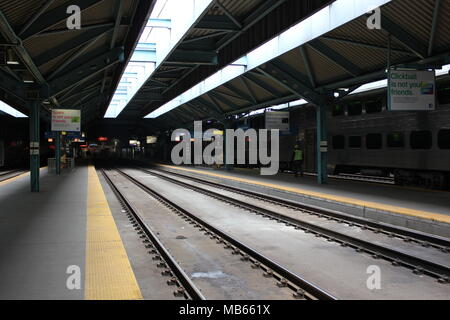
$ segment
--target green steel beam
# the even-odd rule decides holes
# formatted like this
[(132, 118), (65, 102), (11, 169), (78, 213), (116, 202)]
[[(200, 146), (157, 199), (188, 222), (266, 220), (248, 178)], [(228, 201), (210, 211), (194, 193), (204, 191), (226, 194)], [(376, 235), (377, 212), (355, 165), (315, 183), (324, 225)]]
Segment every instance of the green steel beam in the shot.
[(47, 2), (41, 6), (39, 10), (35, 12), (35, 13), (27, 22), (21, 29), (21, 30), (18, 35), (20, 36), (18, 37), (22, 36), (25, 31), (42, 15), (55, 1), (56, 0), (47, 0)]
[(81, 34), (59, 45), (48, 51), (44, 52), (35, 58), (34, 61), (36, 65), (41, 66), (61, 56), (74, 49), (84, 45), (96, 39), (100, 36), (112, 30), (110, 27), (104, 27), (93, 30), (84, 32)]
[(428, 47), (415, 37), (405, 30), (401, 28), (401, 27), (386, 16), (382, 14), (381, 25), (383, 29), (393, 36), (405, 46), (419, 57), (423, 59), (428, 56)]
[(322, 96), (313, 89), (309, 87), (303, 82), (296, 77), (291, 74), (292, 70), (290, 71), (286, 68), (284, 68), (279, 65), (275, 65), (275, 63), (268, 63), (257, 70), (261, 72), (294, 94), (295, 94), (300, 98), (304, 99), (309, 102), (319, 105), (323, 103), (324, 97)]
[[(385, 51), (389, 51), (389, 48), (382, 46), (369, 43), (351, 40), (339, 38), (328, 36), (321, 36), (320, 39), (332, 41), (345, 44), (348, 44), (356, 46), (373, 49)], [(392, 48), (391, 47), (391, 52), (396, 53), (407, 55), (413, 54), (409, 51)]]
[(227, 35), (217, 43), (217, 50), (220, 51), (230, 43), (240, 36), (242, 33), (246, 31), (266, 16), (271, 12), (282, 4), (288, 0), (266, 0), (248, 17), (244, 20), (242, 28), (237, 32), (231, 33)]
[(229, 34), (229, 32), (225, 31), (217, 31), (219, 32), (215, 32), (205, 35), (187, 39), (183, 41), (183, 44), (187, 44), (200, 41), (209, 39), (224, 35), (225, 34)]
[(442, 3), (442, 1), (440, 0), (436, 0), (433, 15), (432, 28), (431, 28), (429, 41), (428, 48), (428, 56), (431, 56), (433, 53), (435, 40), (436, 36), (436, 32), (438, 24), (439, 16)]
[(168, 57), (166, 62), (172, 64), (184, 64), (207, 65), (218, 65), (218, 57), (216, 52), (212, 51), (183, 50), (177, 49)]
[[(257, 103), (257, 102), (252, 93), (250, 95), (246, 93), (242, 90), (238, 88), (230, 83), (225, 83), (223, 86), (232, 92), (236, 93), (240, 98), (242, 100), (246, 101), (250, 103)], [(215, 90), (219, 93), (224, 95), (226, 93)]]
[(63, 72), (63, 70), (80, 57), (85, 54), (90, 47), (96, 43), (99, 39), (103, 37), (104, 33), (95, 38), (90, 41), (68, 58), (63, 61), (60, 65), (47, 76), (47, 80), (50, 81), (56, 77), (61, 73)]
[(304, 46), (301, 46), (299, 49), (303, 59), (306, 69), (308, 73), (309, 78), (312, 88), (316, 88), (316, 84), (314, 72), (312, 68), (312, 66), (310, 62), (309, 57)]
[(224, 13), (236, 26), (240, 31), (243, 27), (242, 23), (235, 17), (234, 16), (219, 0), (217, 0), (215, 3)]
[[(47, 12), (41, 15), (21, 36), (22, 40), (25, 41), (37, 34), (65, 20), (69, 17), (67, 11), (68, 4), (64, 4)], [(104, 0), (78, 0), (75, 4), (79, 6), (82, 11), (87, 9), (102, 2)]]
[(243, 77), (245, 78), (273, 96), (276, 97), (281, 97), (283, 94), (279, 91), (268, 84), (262, 80), (257, 76), (254, 74), (249, 72), (249, 73), (244, 74)]
[(25, 100), (26, 94), (25, 85), (21, 82), (12, 76), (8, 73), (0, 69), (0, 88), (10, 94), (22, 100)]
[(238, 27), (231, 21), (225, 16), (221, 15), (207, 15), (202, 18), (200, 22), (195, 25), (195, 28), (198, 29), (214, 30), (221, 31), (227, 31), (231, 32), (240, 30), (240, 28)]
[(231, 94), (227, 92), (217, 89), (214, 90), (214, 91), (219, 94), (224, 96), (225, 97), (236, 99), (242, 101), (244, 101), (248, 103), (252, 103), (253, 101), (243, 97), (239, 95)]
[(357, 76), (362, 74), (363, 70), (347, 59), (329, 47), (319, 40), (316, 39), (308, 43), (308, 46), (312, 48), (320, 54), (332, 62), (339, 66), (347, 72), (353, 76)]
[[(224, 104), (234, 109), (236, 107), (235, 103), (234, 103), (222, 95), (219, 94), (215, 91), (213, 90), (208, 93), (208, 94), (215, 99)], [(223, 111), (222, 112), (223, 114)]]
[(116, 45), (116, 41), (118, 34), (122, 18), (123, 12), (123, 1), (121, 0), (115, 0), (115, 16), (116, 18), (114, 28), (111, 39), (110, 45), (110, 49), (113, 49)]
[(236, 115), (253, 111), (284, 103), (290, 102), (299, 97), (296, 95), (291, 94), (291, 95), (286, 96), (279, 98), (270, 99), (266, 101), (261, 102), (256, 105), (247, 106), (237, 110), (234, 110), (230, 112), (224, 114), (224, 116), (229, 116)]
[(21, 59), (27, 68), (40, 85), (47, 85), (46, 81), (38, 68), (35, 64), (33, 60), (23, 45), (19, 37), (18, 37), (6, 18), (2, 11), (0, 9), (0, 31), (8, 42), (14, 43), (18, 43), (20, 44), (12, 48), (15, 52)]
[(55, 96), (73, 87), (90, 79), (94, 76), (108, 68), (116, 64), (124, 61), (124, 48), (115, 48), (109, 52), (98, 57), (90, 61), (85, 65), (77, 67), (70, 72), (64, 75), (59, 78), (55, 79), (50, 82), (51, 96)]

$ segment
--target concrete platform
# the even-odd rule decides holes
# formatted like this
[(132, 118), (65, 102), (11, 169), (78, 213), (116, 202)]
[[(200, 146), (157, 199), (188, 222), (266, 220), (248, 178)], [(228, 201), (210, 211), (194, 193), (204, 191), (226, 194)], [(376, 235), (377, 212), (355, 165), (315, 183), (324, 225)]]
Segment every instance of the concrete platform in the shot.
[(0, 299), (12, 300), (17, 299), (61, 299), (65, 300), (76, 299), (143, 299), (124, 247), (95, 170), (92, 166), (84, 165), (60, 176), (49, 175), (46, 170), (41, 170), (41, 193), (33, 193), (29, 192), (29, 173), (19, 177), (0, 183)]
[(450, 238), (450, 192), (433, 191), (370, 183), (348, 181), (332, 180), (326, 185), (318, 185), (313, 177), (296, 178), (290, 174), (279, 173), (275, 176), (260, 176), (259, 170), (237, 169), (230, 171), (199, 167), (159, 165), (164, 169), (195, 176), (204, 179), (275, 196), (331, 210), (339, 211), (373, 220), (400, 226)]

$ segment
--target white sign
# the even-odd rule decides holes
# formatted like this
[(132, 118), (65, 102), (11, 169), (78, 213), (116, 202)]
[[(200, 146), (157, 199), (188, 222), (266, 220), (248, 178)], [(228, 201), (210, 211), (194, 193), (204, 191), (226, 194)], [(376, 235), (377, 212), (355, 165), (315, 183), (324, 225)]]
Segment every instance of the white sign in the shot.
[(52, 131), (67, 131), (72, 132), (74, 131), (79, 132), (81, 129), (81, 110), (53, 109), (52, 112)]
[(153, 136), (147, 136), (147, 144), (156, 144), (157, 142), (157, 137)]
[(435, 71), (405, 71), (391, 70), (389, 76), (390, 77), (388, 98), (389, 110), (396, 111), (406, 111), (435, 110), (436, 106), (436, 94)]
[(269, 130), (280, 130), (280, 132), (289, 132), (290, 130), (290, 113), (288, 112), (278, 112), (272, 111), (270, 112), (266, 112), (266, 129)]

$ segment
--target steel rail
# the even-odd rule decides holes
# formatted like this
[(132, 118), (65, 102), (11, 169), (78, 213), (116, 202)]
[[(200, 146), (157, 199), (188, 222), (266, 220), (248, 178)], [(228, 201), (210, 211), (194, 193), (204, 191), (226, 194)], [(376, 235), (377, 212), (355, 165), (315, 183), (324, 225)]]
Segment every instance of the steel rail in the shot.
[(450, 267), (437, 263), (403, 252), (381, 245), (360, 239), (331, 229), (283, 215), (273, 211), (211, 191), (197, 186), (191, 185), (169, 177), (150, 171), (143, 169), (139, 169), (142, 171), (178, 185), (206, 195), (231, 204), (270, 218), (274, 219), (289, 226), (295, 227), (316, 235), (324, 237), (329, 240), (341, 243), (341, 245), (355, 248), (359, 252), (365, 252), (372, 255), (376, 259), (382, 258), (393, 263), (395, 265), (401, 265), (411, 269), (418, 274), (426, 274), (435, 278), (444, 283), (449, 282), (450, 276)]
[(256, 267), (266, 270), (266, 274), (276, 277), (277, 273), (280, 277), (280, 285), (284, 285), (296, 290), (300, 289), (301, 294), (310, 299), (327, 300), (338, 300), (334, 296), (310, 282), (298, 275), (288, 270), (276, 262), (265, 256), (248, 246), (216, 227), (215, 227), (204, 220), (184, 209), (173, 202), (139, 181), (116, 167), (116, 171), (147, 193), (156, 199), (164, 203), (180, 214), (187, 217), (205, 229), (210, 231), (210, 233), (215, 234), (214, 238), (219, 239), (221, 238), (225, 241), (220, 241), (232, 250), (234, 246), (237, 253), (239, 249), (244, 258), (252, 261)]
[[(195, 177), (182, 174), (170, 171), (159, 169), (153, 169), (154, 170), (207, 185), (220, 189), (226, 190), (267, 202), (277, 204), (281, 206), (290, 208), (314, 215), (320, 215), (332, 218), (338, 222), (345, 222), (369, 230), (379, 233), (384, 233), (389, 236), (395, 235), (407, 241), (415, 241), (426, 246), (433, 245), (442, 250), (447, 252), (450, 247), (450, 239), (413, 230), (370, 220), (361, 217), (350, 215), (336, 211), (326, 209), (311, 205), (301, 204), (293, 201), (243, 189), (216, 183)], [(142, 168), (138, 169), (146, 171), (149, 169)]]
[[(0, 182), (10, 180), (8, 179), (12, 179), (21, 175), (28, 172), (27, 170), (22, 170), (18, 169), (20, 170), (14, 170), (1, 174), (0, 173), (0, 178), (5, 177), (6, 177), (5, 179), (1, 179)], [(8, 176), (11, 175), (12, 173), (12, 176)]]
[[(184, 289), (185, 298), (193, 300), (207, 300), (200, 291), (190, 279), (188, 275), (183, 270), (169, 252), (160, 241), (152, 230), (147, 225), (124, 195), (117, 187), (103, 169), (101, 169), (103, 176), (117, 198), (123, 206), (134, 218), (139, 225), (141, 230), (145, 233), (161, 256)], [(174, 284), (173, 278), (167, 283)]]

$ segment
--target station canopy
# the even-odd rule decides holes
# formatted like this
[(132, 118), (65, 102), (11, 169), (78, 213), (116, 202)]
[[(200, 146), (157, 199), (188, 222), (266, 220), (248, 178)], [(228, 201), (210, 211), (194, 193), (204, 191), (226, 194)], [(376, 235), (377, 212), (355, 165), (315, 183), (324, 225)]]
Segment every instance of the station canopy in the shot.
[[(431, 1), (425, 0), (386, 0), (356, 1), (337, 0), (324, 3), (281, 31), (225, 64), (219, 45), (236, 36), (261, 3), (250, 1), (255, 7), (241, 5), (237, 10), (236, 5), (244, 1), (213, 1), (192, 23), (183, 36), (164, 57), (157, 58), (154, 71), (117, 117), (121, 118), (142, 117), (154, 119), (157, 124), (172, 128), (187, 125), (195, 120), (222, 119), (277, 105), (311, 103), (315, 105), (327, 105), (350, 94), (361, 91), (371, 82), (385, 84), (388, 60), (393, 67), (418, 69), (431, 68), (437, 70), (438, 75), (448, 74), (450, 41), (448, 29), (450, 0)], [(368, 21), (376, 12), (374, 8), (380, 8), (380, 25), (369, 29)]]
[[(42, 117), (48, 119), (51, 108), (81, 109), (84, 123), (103, 117), (107, 106), (111, 100), (123, 71), (133, 51), (156, 0), (141, 1), (125, 0), (3, 0), (0, 3), (0, 98), (1, 102), (0, 109), (14, 116), (22, 117), (28, 115), (29, 111), (27, 101), (36, 100), (42, 103)], [(76, 24), (76, 15), (80, 11), (80, 25)]]

